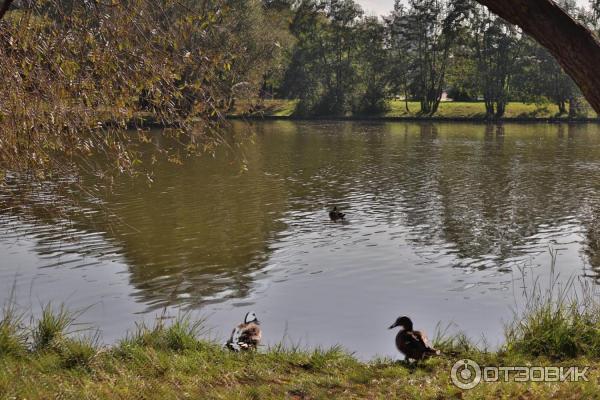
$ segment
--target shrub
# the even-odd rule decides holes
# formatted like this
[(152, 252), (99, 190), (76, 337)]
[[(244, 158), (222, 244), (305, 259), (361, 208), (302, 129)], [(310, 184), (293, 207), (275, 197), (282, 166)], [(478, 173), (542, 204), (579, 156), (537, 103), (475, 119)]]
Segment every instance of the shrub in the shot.
[(158, 318), (154, 326), (149, 327), (144, 323), (137, 324), (135, 332), (121, 342), (120, 347), (123, 350), (129, 347), (135, 346), (150, 347), (162, 350), (181, 351), (194, 349), (198, 349), (201, 344), (198, 339), (201, 332), (204, 320), (201, 320), (192, 322), (188, 315), (179, 315), (171, 325), (166, 325), (164, 316)]
[(94, 335), (72, 339), (67, 339), (62, 342), (59, 350), (62, 363), (65, 368), (84, 367), (89, 367), (92, 361), (98, 353), (98, 342), (99, 337), (97, 333)]
[(2, 310), (2, 315), (0, 321), (0, 355), (21, 355), (26, 352), (27, 336), (23, 328), (23, 315), (18, 313), (15, 304), (12, 300), (9, 300)]
[(75, 321), (77, 315), (68, 311), (62, 304), (58, 310), (53, 310), (52, 305), (49, 303), (43, 307), (41, 316), (32, 332), (33, 350), (41, 350), (58, 347), (67, 334), (67, 330)]
[(549, 288), (545, 292), (540, 289), (539, 282), (535, 281), (530, 291), (526, 295), (527, 301), (524, 311), (520, 314), (516, 314), (514, 320), (506, 329), (506, 350), (533, 356), (543, 356), (555, 359), (562, 359), (583, 356), (596, 357), (600, 356), (600, 306), (591, 288), (587, 282), (570, 278), (564, 285), (560, 285), (554, 269), (555, 258), (553, 254)]

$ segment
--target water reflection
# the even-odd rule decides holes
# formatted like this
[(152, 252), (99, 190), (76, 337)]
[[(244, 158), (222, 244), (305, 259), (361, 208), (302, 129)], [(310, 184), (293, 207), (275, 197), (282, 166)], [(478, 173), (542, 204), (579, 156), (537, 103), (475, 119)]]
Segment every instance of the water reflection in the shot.
[[(100, 183), (86, 176), (83, 185), (98, 196), (93, 201), (80, 194), (77, 200), (68, 204), (69, 193), (50, 184), (34, 189), (15, 180), (6, 182), (0, 195), (1, 251), (9, 251), (14, 240), (31, 241), (37, 254), (36, 269), (103, 268), (110, 262), (120, 262), (126, 270), (113, 280), (128, 279), (127, 293), (145, 312), (176, 304), (195, 309), (219, 303), (242, 307), (258, 302), (263, 309), (275, 310), (283, 304), (277, 288), (287, 288), (287, 297), (310, 295), (324, 303), (356, 288), (380, 293), (355, 305), (363, 313), (398, 300), (390, 283), (395, 281), (407, 294), (439, 290), (441, 298), (431, 296), (431, 301), (454, 298), (446, 293), (477, 287), (482, 297), (493, 290), (504, 290), (511, 284), (515, 266), (542, 264), (549, 245), (566, 254), (564, 269), (600, 279), (599, 199), (600, 129), (597, 125), (524, 125), (313, 123), (275, 122), (250, 125), (235, 123), (232, 129), (237, 132), (252, 130), (253, 135), (239, 147), (247, 162), (248, 171), (240, 172), (239, 154), (201, 158), (179, 166), (161, 162), (154, 166), (155, 184), (119, 177), (111, 191), (94, 190)], [(332, 224), (326, 213), (332, 204), (347, 212), (348, 224)], [(17, 273), (15, 266), (3, 265), (0, 274), (4, 279)], [(49, 206), (61, 205), (59, 216), (48, 212)], [(319, 298), (318, 282), (327, 288)], [(478, 274), (467, 280), (465, 274)]]

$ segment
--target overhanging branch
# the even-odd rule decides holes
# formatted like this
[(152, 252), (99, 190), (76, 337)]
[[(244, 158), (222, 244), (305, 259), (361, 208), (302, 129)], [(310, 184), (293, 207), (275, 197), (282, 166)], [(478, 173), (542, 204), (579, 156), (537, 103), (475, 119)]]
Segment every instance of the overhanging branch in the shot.
[(0, 8), (0, 20), (2, 19), (8, 10), (10, 6), (13, 2), (15, 0), (4, 0)]
[(579, 87), (591, 106), (600, 114), (600, 42), (596, 36), (582, 24), (576, 21), (555, 3), (551, 0), (476, 0), (481, 4), (488, 7), (491, 11), (513, 24), (518, 26), (542, 45), (549, 50), (566, 72)]

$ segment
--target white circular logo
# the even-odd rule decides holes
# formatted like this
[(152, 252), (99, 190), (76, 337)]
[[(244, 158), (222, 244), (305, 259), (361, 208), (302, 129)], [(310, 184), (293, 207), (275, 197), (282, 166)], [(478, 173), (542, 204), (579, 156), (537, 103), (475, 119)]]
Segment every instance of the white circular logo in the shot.
[(456, 362), (453, 366), (451, 372), (451, 379), (454, 385), (461, 389), (466, 390), (472, 389), (478, 385), (481, 382), (482, 374), (480, 366), (474, 361), (469, 359), (464, 359)]

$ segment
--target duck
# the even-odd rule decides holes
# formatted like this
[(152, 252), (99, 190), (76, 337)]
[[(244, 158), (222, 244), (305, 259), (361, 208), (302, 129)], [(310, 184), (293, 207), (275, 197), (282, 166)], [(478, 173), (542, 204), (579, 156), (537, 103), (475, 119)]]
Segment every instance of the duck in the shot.
[(331, 211), (329, 211), (329, 216), (332, 221), (344, 220), (345, 215), (346, 214), (339, 211), (335, 205)]
[(235, 328), (232, 331), (230, 339), (226, 342), (225, 347), (233, 351), (239, 352), (237, 351), (255, 350), (260, 343), (262, 337), (262, 333), (260, 323), (257, 318), (255, 312), (248, 312), (245, 316), (244, 321)]
[(401, 327), (401, 329), (396, 336), (395, 341), (397, 349), (405, 356), (405, 361), (413, 360), (418, 361), (422, 360), (427, 357), (441, 354), (437, 349), (431, 347), (426, 336), (423, 332), (413, 330), (413, 323), (410, 318), (406, 316), (403, 316), (396, 319), (396, 321), (387, 329), (393, 329), (397, 327)]

